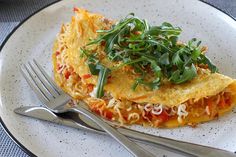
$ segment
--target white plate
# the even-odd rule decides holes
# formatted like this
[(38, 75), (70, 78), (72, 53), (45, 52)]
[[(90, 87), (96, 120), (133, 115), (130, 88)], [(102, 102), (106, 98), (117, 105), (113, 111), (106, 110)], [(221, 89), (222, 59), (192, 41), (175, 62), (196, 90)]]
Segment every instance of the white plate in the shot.
[[(4, 122), (5, 126), (15, 139), (35, 155), (46, 157), (70, 156), (68, 157), (91, 156), (101, 157), (110, 156), (129, 156), (131, 155), (112, 139), (108, 136), (98, 135), (78, 130), (20, 116), (13, 113), (13, 109), (20, 106), (33, 105), (41, 105), (19, 72), (19, 65), (35, 58), (46, 67), (48, 72), (52, 71), (51, 61), (52, 45), (56, 35), (59, 31), (61, 23), (70, 21), (74, 6), (82, 7), (94, 12), (101, 13), (110, 18), (118, 19), (132, 12), (136, 13), (139, 17), (148, 19), (152, 24), (159, 24), (165, 20), (176, 26), (180, 26), (183, 30), (181, 38), (184, 42), (194, 37), (201, 39), (203, 44), (209, 46), (209, 51), (208, 55), (217, 65), (221, 72), (236, 79), (236, 22), (230, 17), (216, 9), (199, 1), (193, 0), (148, 0), (150, 1), (142, 0), (138, 1), (134, 0), (127, 1), (123, 0), (118, 1), (114, 0), (88, 0), (86, 1), (62, 1), (48, 7), (34, 15), (26, 21), (12, 34), (3, 47), (0, 54), (0, 92), (1, 97), (0, 110), (1, 120)], [(200, 125), (196, 128), (187, 127), (174, 129), (147, 129), (140, 127), (132, 127), (144, 132), (176, 139), (220, 148), (234, 152), (236, 149), (236, 115), (233, 113), (223, 117), (219, 120)], [(143, 145), (146, 148), (160, 156), (167, 153), (171, 156), (177, 156), (154, 147)]]

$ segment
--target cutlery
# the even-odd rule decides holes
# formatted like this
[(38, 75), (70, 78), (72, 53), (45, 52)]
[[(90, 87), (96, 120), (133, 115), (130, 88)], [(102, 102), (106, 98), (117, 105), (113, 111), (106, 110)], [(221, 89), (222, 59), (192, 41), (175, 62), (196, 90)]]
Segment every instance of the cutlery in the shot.
[(62, 113), (70, 111), (82, 114), (87, 117), (93, 121), (97, 124), (105, 131), (111, 136), (132, 154), (137, 157), (152, 157), (156, 156), (152, 154), (144, 149), (140, 146), (135, 143), (119, 132), (103, 120), (101, 118), (94, 114), (85, 107), (86, 106), (85, 102), (80, 101), (77, 105), (72, 102), (72, 97), (70, 96), (61, 89), (58, 87), (56, 85), (53, 81), (46, 73), (43, 69), (36, 61), (37, 60), (33, 60), (33, 62), (28, 62), (28, 65), (25, 64), (25, 65), (21, 67), (21, 72), (24, 77), (35, 93), (39, 99), (47, 108), (56, 113)]
[[(150, 144), (154, 145), (167, 150), (187, 156), (204, 157), (216, 157), (214, 156), (223, 157), (236, 157), (234, 153), (219, 149), (209, 147), (190, 143), (186, 142), (179, 141), (163, 137), (156, 136), (148, 134), (122, 127), (123, 128), (117, 128), (117, 130), (126, 136), (143, 143)], [(105, 132), (97, 125), (94, 122), (80, 114), (70, 112), (57, 114), (44, 107), (32, 106), (26, 106), (20, 107), (15, 109), (14, 112), (22, 115), (39, 119), (44, 120), (62, 125), (85, 130), (101, 134), (105, 134)]]
[[(75, 113), (71, 112), (61, 113), (55, 113), (44, 107), (34, 106), (24, 106), (14, 109), (15, 114), (16, 113), (25, 116), (51, 122), (61, 125), (72, 127), (77, 129), (81, 129), (92, 132), (102, 134), (107, 134), (98, 125), (89, 119), (80, 114)], [(163, 149), (176, 153), (181, 154), (186, 156), (195, 157), (195, 155), (189, 154), (180, 150), (175, 149), (168, 147), (168, 142), (163, 143), (166, 146), (162, 146), (162, 137), (151, 135), (141, 132), (133, 130), (124, 127), (120, 127), (116, 129), (126, 136), (132, 139), (141, 143), (150, 144), (154, 146), (158, 146)], [(163, 140), (168, 140), (172, 141), (171, 139), (167, 139), (163, 138)], [(115, 127), (114, 123), (113, 126)], [(174, 143), (177, 144), (179, 143)]]

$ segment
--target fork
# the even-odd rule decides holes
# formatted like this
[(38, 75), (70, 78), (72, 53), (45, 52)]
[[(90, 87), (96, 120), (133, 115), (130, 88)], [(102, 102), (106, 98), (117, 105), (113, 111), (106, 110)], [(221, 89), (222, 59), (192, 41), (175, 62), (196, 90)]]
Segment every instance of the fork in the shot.
[(37, 96), (38, 98), (47, 108), (56, 113), (60, 113), (69, 112), (69, 111), (78, 113), (82, 114), (96, 123), (118, 142), (122, 145), (132, 154), (137, 157), (153, 157), (155, 156), (151, 153), (147, 151), (140, 146), (130, 140), (111, 126), (101, 119), (101, 118), (94, 114), (85, 107), (86, 106), (85, 102), (80, 101), (78, 104), (70, 105), (70, 103), (74, 103), (72, 101), (72, 97), (59, 88), (49, 76), (43, 69), (35, 59), (33, 59), (33, 62), (28, 62), (28, 64), (24, 64), (20, 69), (22, 74), (30, 86)]

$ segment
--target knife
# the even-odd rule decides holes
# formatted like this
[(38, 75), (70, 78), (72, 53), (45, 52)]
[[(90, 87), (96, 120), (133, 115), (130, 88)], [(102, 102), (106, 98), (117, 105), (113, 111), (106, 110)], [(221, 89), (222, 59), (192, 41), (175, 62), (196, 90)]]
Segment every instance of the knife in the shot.
[[(223, 157), (236, 157), (236, 154), (231, 152), (219, 149), (201, 145), (185, 142), (175, 140), (158, 136), (148, 134), (122, 127), (117, 128), (117, 130), (126, 136), (134, 140), (148, 144), (154, 145), (166, 150), (187, 156), (196, 157), (216, 157), (214, 156)], [(100, 127), (90, 120), (83, 116), (79, 114), (70, 112), (57, 114), (51, 111), (44, 107), (34, 106), (26, 106), (20, 107), (15, 109), (14, 112), (18, 114), (34, 118), (51, 122), (75, 128), (93, 132), (101, 134), (106, 134)], [(110, 123), (109, 124), (114, 126), (114, 124)]]

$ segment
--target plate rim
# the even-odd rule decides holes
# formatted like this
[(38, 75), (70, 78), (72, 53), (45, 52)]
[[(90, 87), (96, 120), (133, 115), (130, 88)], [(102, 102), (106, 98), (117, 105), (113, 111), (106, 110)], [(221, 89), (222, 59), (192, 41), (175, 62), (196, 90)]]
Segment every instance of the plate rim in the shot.
[[(5, 38), (0, 46), (0, 53), (9, 39), (20, 26), (25, 23), (25, 22), (36, 14), (50, 6), (62, 1), (63, 0), (56, 0), (39, 9), (34, 12), (17, 24), (14, 28)], [(0, 117), (0, 123), (3, 129), (10, 139), (23, 151), (28, 155), (32, 157), (38, 157), (33, 153), (20, 142), (16, 139), (14, 135), (8, 129), (3, 120), (1, 116)], [(198, 0), (199, 2), (204, 3), (204, 4), (209, 6), (223, 13), (227, 16), (236, 21), (236, 17), (234, 17), (230, 14), (215, 6), (214, 5), (204, 1), (205, 0)]]
[[(13, 30), (9, 33), (3, 41), (1, 45), (0, 46), (0, 54), (2, 50), (9, 39), (19, 27), (23, 24), (29, 19), (44, 9), (48, 7), (61, 1), (63, 0), (57, 0), (55, 1), (54, 1), (37, 10), (24, 19), (15, 26)], [(10, 139), (24, 152), (31, 157), (37, 157), (36, 155), (27, 148), (19, 141), (15, 138), (15, 137), (10, 131), (7, 127), (3, 120), (1, 116), (0, 117), (0, 123), (3, 129)]]

